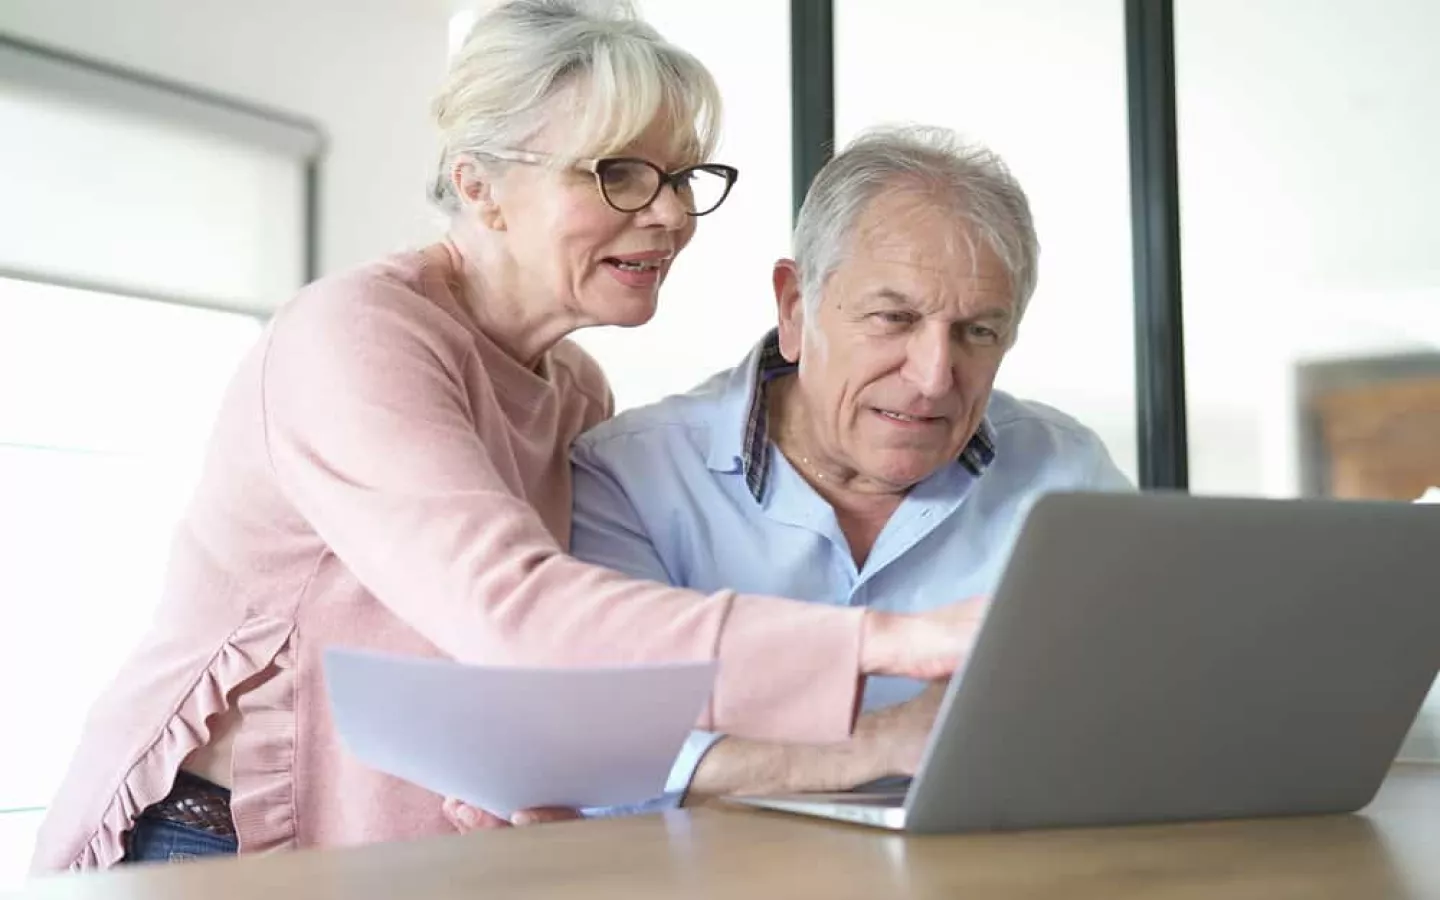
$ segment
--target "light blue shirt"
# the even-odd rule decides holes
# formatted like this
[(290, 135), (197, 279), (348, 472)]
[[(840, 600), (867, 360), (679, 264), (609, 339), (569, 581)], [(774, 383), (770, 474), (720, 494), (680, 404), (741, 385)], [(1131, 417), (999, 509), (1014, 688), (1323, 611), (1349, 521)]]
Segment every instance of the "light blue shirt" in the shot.
[[(736, 368), (718, 374), (690, 392), (623, 413), (582, 435), (574, 447), (574, 514), (570, 548), (575, 556), (638, 577), (708, 592), (724, 589), (896, 612), (920, 612), (994, 590), (1027, 509), (1045, 492), (1131, 489), (1097, 435), (1064, 413), (996, 391), (992, 394), (985, 425), (968, 450), (985, 450), (944, 466), (913, 488), (887, 522), (862, 566), (857, 566), (832, 509), (764, 437), (763, 380), (779, 370), (772, 331)], [(691, 735), (672, 769), (666, 796), (682, 795), (702, 758), (719, 735), (697, 731)], [(923, 685), (905, 678), (867, 678), (862, 705), (866, 710), (909, 700)]]

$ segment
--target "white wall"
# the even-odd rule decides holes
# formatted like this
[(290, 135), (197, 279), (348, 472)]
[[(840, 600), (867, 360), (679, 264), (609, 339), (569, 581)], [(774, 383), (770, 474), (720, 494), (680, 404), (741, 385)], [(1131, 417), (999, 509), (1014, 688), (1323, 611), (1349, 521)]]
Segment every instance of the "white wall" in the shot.
[(427, 105), (444, 72), (448, 5), (438, 0), (128, 0), (3, 0), (0, 4), (0, 32), (316, 119), (328, 133), (332, 145), (324, 166), (321, 209), (321, 267), (328, 271), (362, 262), (380, 254), (429, 239), (438, 227), (424, 199), (426, 176), (435, 159)]

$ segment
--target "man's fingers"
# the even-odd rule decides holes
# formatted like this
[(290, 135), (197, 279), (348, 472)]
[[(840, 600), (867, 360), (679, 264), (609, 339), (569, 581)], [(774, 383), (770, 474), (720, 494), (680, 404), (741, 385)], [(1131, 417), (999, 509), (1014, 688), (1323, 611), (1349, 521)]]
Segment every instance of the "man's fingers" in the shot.
[(574, 820), (582, 818), (578, 810), (558, 807), (540, 808), (518, 811), (512, 816), (511, 823), (517, 826), (522, 826)]

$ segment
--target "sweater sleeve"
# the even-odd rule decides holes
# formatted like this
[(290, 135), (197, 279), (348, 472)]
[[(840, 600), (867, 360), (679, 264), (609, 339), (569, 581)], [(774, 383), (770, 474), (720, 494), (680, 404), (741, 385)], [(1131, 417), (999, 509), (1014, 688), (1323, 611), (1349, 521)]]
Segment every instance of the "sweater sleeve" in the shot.
[(479, 365), (413, 308), (423, 300), (398, 286), (371, 285), (349, 291), (332, 286), (298, 299), (276, 317), (265, 353), (262, 394), (267, 451), (281, 490), (335, 555), (380, 602), (444, 652), (462, 661), (515, 665), (593, 665), (719, 659), (717, 684), (699, 727), (761, 739), (812, 742), (844, 739), (851, 729), (858, 690), (861, 611), (727, 592), (706, 595), (628, 577), (566, 556), (530, 505), (508, 489), (485, 442), (484, 417), (503, 415), (497, 404), (465, 380), (466, 367)]

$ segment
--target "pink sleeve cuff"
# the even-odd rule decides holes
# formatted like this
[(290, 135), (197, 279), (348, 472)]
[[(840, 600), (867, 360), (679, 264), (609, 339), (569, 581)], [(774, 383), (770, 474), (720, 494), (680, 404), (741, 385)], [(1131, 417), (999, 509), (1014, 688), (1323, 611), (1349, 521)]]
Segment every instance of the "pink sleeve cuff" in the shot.
[(754, 740), (772, 740), (802, 743), (827, 743), (845, 740), (853, 730), (861, 682), (859, 667), (863, 609), (833, 607), (745, 595), (735, 596), (716, 650), (724, 668), (711, 703), (709, 729)]

